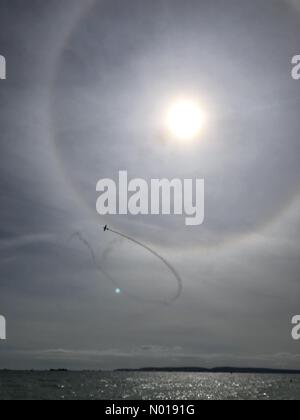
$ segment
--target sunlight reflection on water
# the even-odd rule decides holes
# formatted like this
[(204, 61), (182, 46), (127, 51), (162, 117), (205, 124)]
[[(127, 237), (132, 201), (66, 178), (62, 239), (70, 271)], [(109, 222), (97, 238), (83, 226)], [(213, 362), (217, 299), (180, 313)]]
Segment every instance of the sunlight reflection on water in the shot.
[(300, 400), (300, 376), (276, 375), (209, 374), (161, 373), (112, 373), (90, 372), (0, 372), (0, 399), (72, 399), (145, 400), (238, 400), (252, 399), (271, 400), (277, 399), (290, 400)]

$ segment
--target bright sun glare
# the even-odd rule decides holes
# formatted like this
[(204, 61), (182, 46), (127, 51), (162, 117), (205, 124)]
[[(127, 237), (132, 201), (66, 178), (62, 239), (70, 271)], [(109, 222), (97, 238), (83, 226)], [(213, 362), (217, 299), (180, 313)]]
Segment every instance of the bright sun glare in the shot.
[(204, 116), (202, 111), (197, 103), (192, 101), (186, 100), (179, 100), (171, 105), (167, 113), (167, 126), (168, 130), (173, 137), (179, 140), (183, 141), (187, 141), (192, 140), (199, 134), (204, 122)]

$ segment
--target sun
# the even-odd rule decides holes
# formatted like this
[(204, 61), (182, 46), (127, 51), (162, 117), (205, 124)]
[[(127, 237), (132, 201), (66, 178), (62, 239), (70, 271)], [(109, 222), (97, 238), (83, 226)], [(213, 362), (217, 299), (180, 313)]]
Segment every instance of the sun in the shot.
[(204, 122), (204, 114), (200, 107), (196, 101), (188, 100), (178, 100), (169, 106), (167, 113), (166, 122), (168, 132), (176, 139), (182, 141), (189, 141), (195, 139), (200, 132), (203, 126)]

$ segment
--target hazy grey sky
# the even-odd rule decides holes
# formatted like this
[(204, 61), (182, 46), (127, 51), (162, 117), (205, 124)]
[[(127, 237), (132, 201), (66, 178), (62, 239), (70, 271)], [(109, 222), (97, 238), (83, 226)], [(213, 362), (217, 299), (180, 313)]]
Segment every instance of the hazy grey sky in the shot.
[[(0, 53), (6, 57), (8, 79), (0, 82), (0, 194), (0, 312), (8, 321), (8, 341), (0, 343), (0, 368), (46, 368), (50, 367), (89, 368), (137, 367), (147, 365), (217, 365), (230, 364), (300, 368), (300, 344), (291, 340), (291, 318), (300, 312), (300, 227), (299, 210), (300, 152), (299, 133), (300, 83), (291, 79), (291, 58), (300, 52), (300, 1), (268, 0), (97, 0), (59, 0), (44, 1), (0, 0)], [(206, 178), (206, 218), (203, 226), (187, 228), (181, 217), (117, 217), (102, 219), (96, 213), (96, 182), (101, 178), (117, 178), (118, 170), (128, 170), (130, 178)], [(166, 104), (181, 94), (199, 98), (209, 118), (199, 140), (186, 147), (167, 141), (160, 130)], [(183, 278), (183, 295), (170, 307), (149, 302), (176, 292), (176, 285), (167, 270), (146, 251), (101, 232), (104, 222), (150, 245), (173, 265)], [(90, 242), (99, 261), (111, 275), (112, 282), (95, 268), (87, 248), (81, 242), (69, 239), (78, 230)], [(115, 295), (115, 282), (124, 291)]]

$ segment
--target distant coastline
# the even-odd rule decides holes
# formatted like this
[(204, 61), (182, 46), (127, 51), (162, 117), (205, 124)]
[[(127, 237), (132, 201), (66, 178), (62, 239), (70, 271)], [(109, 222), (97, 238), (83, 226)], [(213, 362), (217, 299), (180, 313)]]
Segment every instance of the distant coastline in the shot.
[(209, 369), (200, 367), (164, 367), (160, 368), (154, 367), (145, 367), (147, 368), (133, 369), (118, 369), (114, 372), (132, 372), (151, 373), (155, 372), (160, 373), (212, 373), (247, 374), (279, 374), (300, 375), (300, 370), (282, 369), (255, 368), (249, 368), (225, 367), (218, 367)]
[(191, 367), (143, 367), (145, 368), (127, 369), (126, 368), (107, 371), (99, 369), (100, 370), (75, 370), (63, 369), (25, 370), (0, 369), (0, 373), (15, 373), (19, 372), (24, 373), (38, 373), (42, 372), (57, 373), (76, 373), (80, 372), (107, 373), (189, 373), (228, 374), (267, 374), (272, 375), (276, 374), (289, 375), (300, 375), (300, 370), (290, 369), (255, 368), (238, 367), (217, 367), (213, 368)]

